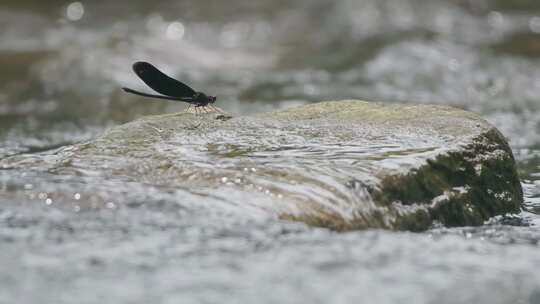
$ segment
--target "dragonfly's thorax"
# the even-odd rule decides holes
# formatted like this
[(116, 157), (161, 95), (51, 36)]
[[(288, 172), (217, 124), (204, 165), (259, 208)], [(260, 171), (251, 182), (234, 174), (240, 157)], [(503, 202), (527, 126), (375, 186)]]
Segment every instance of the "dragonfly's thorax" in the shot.
[(196, 93), (193, 97), (193, 103), (200, 106), (205, 106), (210, 103), (214, 103), (216, 99), (217, 98), (213, 96), (209, 96), (201, 92), (196, 92)]

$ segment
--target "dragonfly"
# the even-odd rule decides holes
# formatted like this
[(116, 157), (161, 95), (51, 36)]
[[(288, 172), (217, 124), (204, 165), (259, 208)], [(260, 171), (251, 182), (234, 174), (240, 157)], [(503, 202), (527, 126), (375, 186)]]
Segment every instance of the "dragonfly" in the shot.
[(180, 81), (170, 77), (148, 62), (135, 62), (132, 67), (136, 75), (147, 85), (152, 89), (161, 95), (151, 94), (138, 91), (124, 87), (122, 88), (125, 92), (145, 97), (185, 102), (189, 104), (187, 111), (193, 106), (196, 114), (212, 111), (223, 112), (222, 110), (214, 106), (217, 97), (208, 95), (202, 92), (198, 92)]

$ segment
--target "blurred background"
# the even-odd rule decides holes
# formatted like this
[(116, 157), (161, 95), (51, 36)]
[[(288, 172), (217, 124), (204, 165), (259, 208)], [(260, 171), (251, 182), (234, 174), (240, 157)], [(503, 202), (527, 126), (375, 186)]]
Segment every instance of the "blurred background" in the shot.
[(122, 93), (120, 86), (127, 86), (147, 90), (131, 71), (131, 63), (141, 60), (148, 61), (199, 90), (218, 96), (218, 106), (237, 114), (266, 111), (318, 101), (352, 98), (371, 100), (447, 104), (477, 112), (494, 124), (508, 137), (518, 159), (527, 189), (538, 193), (532, 180), (539, 176), (540, 108), (540, 2), (533, 0), (402, 0), (278, 1), (274, 0), (194, 1), (71, 1), (2, 0), (0, 8), (0, 158), (19, 153), (42, 151), (91, 138), (110, 126), (126, 122), (143, 115), (180, 111), (184, 104), (146, 99)]

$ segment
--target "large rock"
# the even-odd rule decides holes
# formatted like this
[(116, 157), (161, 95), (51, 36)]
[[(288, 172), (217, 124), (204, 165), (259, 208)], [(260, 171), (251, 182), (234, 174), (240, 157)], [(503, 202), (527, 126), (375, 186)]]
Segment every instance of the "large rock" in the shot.
[(110, 179), (179, 188), (244, 208), (263, 212), (283, 219), (300, 221), (339, 230), (373, 227), (380, 228), (418, 230), (426, 229), (436, 222), (449, 226), (482, 224), (485, 220), (495, 215), (518, 212), (522, 201), (522, 193), (511, 150), (502, 135), (492, 126), (475, 114), (446, 106), (385, 104), (350, 100), (319, 103), (283, 111), (233, 118), (215, 113), (198, 116), (190, 113), (181, 113), (147, 117), (113, 128), (93, 141), (68, 147), (44, 159), (13, 157), (0, 163), (5, 167), (47, 167), (47, 171), (56, 174), (98, 175)]

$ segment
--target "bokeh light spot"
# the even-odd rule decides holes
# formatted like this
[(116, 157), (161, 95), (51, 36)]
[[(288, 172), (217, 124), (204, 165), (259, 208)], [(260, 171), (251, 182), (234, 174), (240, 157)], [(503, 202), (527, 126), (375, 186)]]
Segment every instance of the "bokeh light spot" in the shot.
[(179, 21), (175, 21), (170, 23), (167, 27), (166, 33), (166, 37), (171, 40), (178, 40), (182, 39), (185, 33), (185, 29), (184, 25), (180, 22)]
[(536, 16), (530, 19), (529, 24), (530, 30), (535, 33), (540, 33), (540, 17)]
[(66, 17), (71, 21), (77, 21), (81, 19), (84, 15), (85, 11), (84, 6), (81, 2), (72, 2), (67, 6), (66, 11)]

